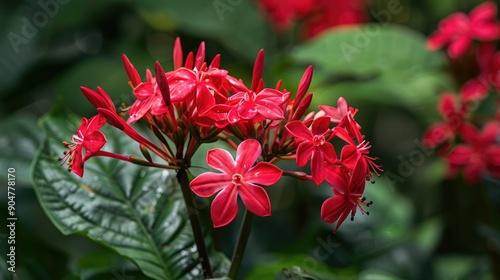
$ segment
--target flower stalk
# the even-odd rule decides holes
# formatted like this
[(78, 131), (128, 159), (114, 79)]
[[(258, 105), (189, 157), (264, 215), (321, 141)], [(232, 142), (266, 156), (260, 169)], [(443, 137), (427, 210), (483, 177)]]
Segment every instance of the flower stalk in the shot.
[(250, 234), (254, 216), (254, 214), (247, 210), (245, 211), (243, 219), (239, 233), (235, 249), (234, 250), (232, 258), (231, 265), (229, 272), (228, 277), (232, 279), (236, 279), (238, 271), (240, 267), (248, 241)]
[(194, 197), (189, 187), (189, 181), (186, 169), (180, 169), (177, 173), (177, 179), (180, 184), (183, 195), (187, 209), (189, 218), (199, 257), (199, 260), (202, 266), (203, 272), (205, 278), (213, 278), (213, 274), (207, 249), (205, 242), (198, 210), (195, 205)]

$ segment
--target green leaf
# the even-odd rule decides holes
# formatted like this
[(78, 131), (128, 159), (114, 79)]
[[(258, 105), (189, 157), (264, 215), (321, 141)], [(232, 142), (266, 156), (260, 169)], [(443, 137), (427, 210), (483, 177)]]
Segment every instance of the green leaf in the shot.
[[(86, 162), (84, 177), (80, 178), (68, 172), (65, 167), (61, 167), (57, 159), (63, 152), (62, 142), (74, 133), (81, 119), (73, 115), (53, 113), (41, 120), (40, 124), (47, 137), (35, 159), (32, 168), (32, 178), (37, 196), (44, 210), (54, 225), (64, 234), (83, 234), (95, 241), (111, 248), (121, 255), (130, 259), (149, 277), (156, 279), (197, 279), (202, 273), (186, 210), (174, 174), (166, 170), (146, 168), (108, 158), (92, 158)], [(109, 140), (104, 149), (117, 153), (127, 155), (140, 153), (136, 143), (114, 128), (106, 127), (102, 129)], [(228, 259), (211, 249), (211, 261), (214, 271), (221, 273), (227, 268)]]
[(338, 97), (345, 96), (352, 103), (363, 101), (369, 101), (384, 105), (404, 106), (418, 114), (420, 118), (426, 120), (435, 119), (435, 110), (429, 111), (429, 107), (434, 109), (437, 98), (437, 94), (444, 89), (453, 90), (453, 85), (448, 76), (441, 71), (445, 64), (445, 60), (443, 54), (439, 52), (430, 52), (425, 49), (426, 39), (422, 35), (403, 27), (392, 25), (367, 24), (354, 28), (334, 30), (330, 32), (326, 32), (317, 39), (298, 47), (290, 54), (298, 65), (312, 64), (315, 68), (315, 77), (311, 90), (315, 93), (314, 104), (335, 104)]
[(303, 254), (272, 254), (262, 257), (256, 267), (245, 279), (305, 279), (309, 280), (330, 279), (336, 279), (336, 274), (334, 274), (328, 266), (323, 263), (316, 260), (310, 256)]
[(425, 37), (409, 29), (394, 25), (386, 26), (378, 24), (367, 24), (355, 28), (337, 29), (330, 32), (326, 32), (317, 39), (297, 48), (292, 54), (293, 58), (302, 63), (311, 63), (335, 73), (354, 74), (377, 74), (394, 69), (399, 69), (408, 73), (414, 73), (425, 69), (441, 67), (444, 62), (443, 56), (436, 52), (428, 52), (425, 48)]
[(11, 272), (7, 269), (11, 266), (9, 265), (8, 264), (6, 258), (5, 260), (3, 255), (1, 256), (0, 257), (0, 273), (1, 279), (3, 279), (10, 280), (14, 278), (14, 273)]
[(39, 146), (42, 141), (42, 135), (39, 133), (39, 129), (36, 125), (36, 120), (33, 116), (17, 114), (3, 121), (0, 125), (0, 170), (5, 171), (0, 174), (0, 179), (4, 181), (7, 180), (7, 168), (15, 168), (16, 184), (18, 185), (29, 186), (31, 183), (29, 179), (29, 172), (31, 162), (36, 153)]
[(283, 268), (282, 271), (283, 275), (288, 279), (299, 279), (314, 280), (318, 280), (320, 279), (315, 276), (314, 276), (304, 269), (300, 267), (296, 266), (292, 266), (294, 267), (287, 268)]

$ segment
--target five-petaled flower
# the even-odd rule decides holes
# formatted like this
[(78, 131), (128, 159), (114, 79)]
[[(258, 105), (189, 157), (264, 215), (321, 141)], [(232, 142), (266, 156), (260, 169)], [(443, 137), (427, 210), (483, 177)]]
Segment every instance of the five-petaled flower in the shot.
[(333, 166), (327, 169), (327, 173), (326, 180), (330, 185), (335, 195), (324, 202), (321, 208), (321, 215), (322, 219), (331, 224), (337, 221), (337, 224), (334, 231), (336, 232), (337, 230), (350, 213), (352, 221), (358, 208), (361, 213), (370, 214), (361, 207), (364, 206), (368, 207), (372, 202), (366, 202), (364, 197), (362, 195), (365, 189), (366, 177), (366, 162), (359, 158), (354, 169), (350, 174), (344, 166)]
[(487, 123), (481, 133), (472, 125), (468, 123), (464, 124), (460, 132), (461, 137), (465, 140), (466, 144), (458, 144), (450, 153), (447, 158), (449, 164), (448, 175), (455, 175), (458, 170), (463, 168), (464, 177), (467, 182), (472, 183), (476, 183), (481, 179), (482, 175), (489, 174), (497, 178), (500, 174), (500, 145), (496, 143), (500, 133), (500, 124), (496, 122)]
[(425, 132), (423, 144), (428, 147), (433, 148), (443, 146), (443, 150), (446, 150), (462, 127), (469, 110), (466, 104), (462, 103), (460, 99), (452, 93), (446, 92), (441, 95), (438, 104), (438, 109), (444, 120), (444, 122), (439, 122), (434, 124)]
[(58, 160), (62, 160), (62, 165), (67, 161), (68, 171), (72, 171), (79, 176), (82, 177), (84, 172), (83, 166), (85, 161), (91, 157), (96, 152), (102, 148), (107, 141), (106, 137), (99, 129), (106, 123), (106, 119), (99, 114), (89, 119), (83, 118), (81, 123), (77, 130), (76, 134), (71, 137), (70, 142), (64, 142), (64, 147), (71, 149), (65, 151), (63, 156)]
[(238, 147), (235, 161), (228, 151), (218, 148), (210, 150), (207, 154), (207, 164), (223, 173), (208, 172), (201, 174), (191, 181), (190, 186), (194, 193), (201, 197), (209, 197), (218, 193), (212, 203), (211, 210), (211, 216), (213, 221), (214, 227), (221, 227), (227, 225), (236, 217), (238, 209), (237, 200), (238, 193), (243, 203), (249, 211), (259, 216), (269, 216), (271, 213), (271, 206), (269, 198), (265, 190), (258, 185), (270, 186), (274, 184), (281, 178), (282, 172), (279, 168), (272, 164), (265, 162), (259, 162), (254, 166), (262, 151), (259, 142), (252, 139), (243, 141)]
[(287, 101), (289, 97), (290, 93), (284, 93), (274, 89), (269, 89), (267, 88), (257, 93), (250, 90), (246, 92), (240, 92), (235, 94), (229, 98), (226, 104), (216, 105), (213, 109), (214, 111), (226, 113), (229, 123), (234, 124), (241, 120), (251, 120), (254, 122), (259, 122), (267, 119), (270, 120), (278, 120), (283, 119), (283, 111), (281, 105)]
[(496, 19), (497, 7), (493, 1), (487, 1), (471, 11), (468, 16), (463, 13), (456, 13), (442, 20), (437, 31), (432, 34), (428, 41), (428, 48), (432, 50), (439, 49), (448, 44), (448, 53), (450, 57), (457, 58), (466, 52), (471, 45), (473, 39), (484, 41), (491, 41), (500, 38), (500, 25)]
[(311, 171), (314, 183), (318, 185), (325, 180), (325, 168), (324, 161), (332, 162), (336, 160), (336, 154), (332, 143), (328, 142), (328, 137), (331, 132), (329, 128), (330, 122), (330, 117), (321, 117), (314, 120), (311, 125), (311, 131), (300, 121), (292, 121), (286, 125), (287, 130), (297, 139), (298, 145), (296, 155), (296, 164), (304, 167), (311, 158)]

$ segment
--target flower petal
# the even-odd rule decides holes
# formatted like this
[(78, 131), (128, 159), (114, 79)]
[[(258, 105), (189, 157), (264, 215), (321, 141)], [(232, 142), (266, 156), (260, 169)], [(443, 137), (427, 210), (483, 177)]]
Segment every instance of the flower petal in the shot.
[(99, 129), (106, 124), (106, 118), (103, 116), (99, 114), (89, 119), (87, 123), (87, 132), (88, 132)]
[(316, 149), (315, 149), (312, 155), (311, 162), (311, 173), (313, 180), (316, 185), (317, 186), (325, 180), (325, 176), (324, 159), (323, 154)]
[(193, 179), (190, 183), (190, 187), (194, 193), (201, 197), (208, 197), (212, 196), (219, 191), (228, 187), (232, 185), (232, 179), (229, 175), (225, 174), (218, 173), (212, 172), (207, 172), (200, 175)]
[(446, 33), (450, 33), (452, 35), (459, 33), (460, 31), (469, 25), (469, 19), (467, 15), (463, 13), (455, 13), (442, 20), (439, 24), (439, 28), (442, 32)]
[(200, 85), (197, 86), (196, 101), (196, 106), (198, 110), (198, 114), (202, 115), (206, 113), (207, 111), (215, 105), (215, 100), (212, 94), (206, 86)]
[(244, 174), (252, 167), (259, 157), (261, 155), (262, 149), (259, 142), (253, 139), (249, 139), (240, 143), (237, 149), (236, 158), (236, 173)]
[(239, 194), (244, 204), (248, 210), (258, 216), (265, 217), (271, 215), (271, 206), (269, 198), (266, 192), (262, 187), (254, 185), (250, 183), (243, 183), (239, 188)]
[(476, 38), (480, 40), (489, 41), (498, 39), (500, 36), (500, 28), (499, 24), (495, 22), (496, 23), (483, 24), (471, 27), (471, 32), (473, 37)]
[(260, 162), (244, 174), (244, 180), (251, 183), (267, 186), (273, 185), (279, 181), (282, 175), (283, 171), (276, 166), (272, 164), (265, 162)]
[(73, 161), (71, 164), (71, 171), (75, 173), (77, 175), (81, 177), (83, 176), (84, 170), (84, 164), (82, 152), (83, 152), (80, 146), (73, 152), (75, 153), (74, 156)]
[(455, 137), (454, 133), (447, 124), (443, 123), (436, 123), (429, 127), (424, 134), (423, 139), (423, 143), (425, 147), (431, 148), (435, 148), (440, 145), (450, 141)]
[(211, 167), (227, 174), (232, 175), (235, 169), (236, 163), (233, 159), (232, 155), (226, 150), (218, 148), (208, 150), (206, 158), (207, 165)]
[(306, 165), (309, 160), (311, 159), (313, 151), (315, 150), (315, 146), (311, 143), (307, 141), (300, 143), (297, 149), (296, 154), (296, 161), (297, 165), (302, 167)]
[(477, 145), (480, 144), (480, 133), (476, 127), (470, 123), (464, 123), (461, 128), (460, 131), (460, 135), (466, 143), (473, 145)]
[(472, 10), (471, 10), (469, 14), (470, 20), (474, 23), (484, 21), (488, 21), (493, 20), (496, 18), (497, 10), (496, 4), (490, 1), (487, 1), (480, 5), (479, 5)]
[(279, 106), (274, 103), (270, 102), (264, 102), (260, 102), (255, 104), (255, 108), (260, 115), (267, 119), (272, 120), (279, 120), (284, 118), (284, 114), (282, 110)]
[(294, 136), (300, 140), (303, 139), (307, 140), (312, 141), (313, 136), (311, 132), (301, 121), (297, 120), (291, 122), (286, 125), (286, 129)]
[(332, 164), (327, 164), (325, 169), (326, 173), (325, 179), (332, 188), (336, 194), (343, 193), (341, 194), (345, 194), (348, 192), (348, 188), (349, 180), (348, 171), (345, 167), (341, 166), (337, 166)]
[(357, 162), (354, 169), (351, 173), (351, 177), (349, 181), (349, 188), (350, 192), (357, 193), (363, 193), (365, 186), (367, 176), (368, 168), (366, 160), (362, 157), (360, 157)]
[(94, 130), (86, 135), (83, 144), (82, 144), (84, 148), (88, 151), (93, 153), (101, 149), (107, 141), (106, 137), (105, 137), (104, 133), (99, 130)]
[(437, 50), (441, 48), (448, 43), (452, 35), (451, 33), (444, 33), (439, 31), (435, 31), (428, 39), (426, 45), (427, 49), (432, 51)]
[(471, 39), (466, 36), (462, 36), (451, 42), (448, 48), (448, 53), (451, 58), (456, 58), (460, 56), (465, 53), (471, 44)]
[(342, 148), (341, 155), (341, 161), (344, 166), (351, 170), (354, 170), (356, 164), (359, 157), (358, 151), (356, 146), (352, 145), (347, 145)]
[(239, 104), (237, 108), (238, 116), (242, 118), (243, 119), (247, 119), (247, 120), (255, 118), (258, 112), (255, 106), (252, 102), (245, 100)]
[(330, 162), (334, 162), (337, 158), (335, 150), (331, 142), (326, 142), (325, 143), (319, 146), (318, 145), (318, 149), (322, 152), (325, 159), (326, 160)]
[(489, 87), (489, 83), (484, 79), (477, 78), (470, 80), (463, 85), (460, 90), (460, 94), (462, 98), (465, 102), (472, 101), (479, 101), (483, 99), (487, 96)]
[[(331, 224), (338, 220), (343, 213), (349, 210), (348, 200), (346, 195), (336, 195), (333, 197), (329, 198), (322, 203), (321, 212), (321, 218), (327, 222)], [(340, 220), (339, 223), (343, 223)]]
[(326, 133), (329, 128), (330, 122), (330, 117), (328, 117), (324, 116), (326, 117), (321, 117), (314, 120), (311, 126), (311, 130), (313, 135), (322, 135)]
[(482, 145), (488, 145), (496, 143), (498, 138), (500, 135), (500, 125), (498, 122), (494, 121), (490, 121), (484, 125), (482, 131), (480, 135), (480, 140)]
[(147, 98), (155, 94), (155, 92), (153, 84), (150, 82), (143, 82), (138, 85), (138, 86), (134, 88), (133, 93), (139, 101)]
[(184, 101), (190, 97), (192, 100), (194, 91), (195, 93), (196, 86), (196, 82), (193, 80), (181, 80), (179, 81), (174, 81), (170, 82), (169, 80), (170, 92), (171, 102), (179, 102)]
[(237, 198), (238, 193), (237, 189), (233, 184), (231, 186), (224, 188), (215, 198), (212, 202), (211, 209), (211, 217), (215, 228), (221, 227), (226, 225), (233, 221), (236, 216), (238, 211)]
[(281, 105), (287, 101), (286, 97), (288, 96), (284, 94), (284, 93), (275, 89), (266, 88), (261, 91), (257, 94), (256, 93), (255, 102), (258, 103), (264, 102), (267, 103), (272, 103), (276, 105)]
[(455, 147), (450, 153), (447, 158), (447, 159), (450, 163), (454, 165), (463, 166), (470, 162), (471, 155), (472, 155), (474, 151), (471, 147), (466, 145), (460, 144)]

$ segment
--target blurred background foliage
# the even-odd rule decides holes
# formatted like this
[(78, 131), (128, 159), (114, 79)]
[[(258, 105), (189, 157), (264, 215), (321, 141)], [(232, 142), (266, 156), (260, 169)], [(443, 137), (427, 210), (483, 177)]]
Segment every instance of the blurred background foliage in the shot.
[[(482, 1), (470, 0), (371, 0), (366, 3), (371, 24), (331, 30), (310, 41), (303, 40), (292, 32), (277, 34), (254, 1), (219, 0), (230, 8), (219, 14), (212, 1), (199, 0), (171, 1), (68, 0), (24, 41), (14, 47), (8, 33), (23, 34), (23, 18), (31, 19), (41, 8), (37, 1), (11, 1), (0, 2), (0, 152), (0, 178), (5, 183), (7, 167), (16, 167), (17, 265), (18, 279), (147, 279), (134, 264), (112, 251), (79, 235), (64, 236), (52, 225), (39, 205), (29, 179), (30, 162), (44, 139), (36, 121), (57, 104), (81, 116), (91, 116), (96, 112), (79, 91), (80, 86), (94, 87), (100, 86), (108, 92), (116, 104), (131, 104), (134, 100), (119, 58), (124, 52), (141, 73), (159, 60), (166, 70), (172, 65), (171, 55), (174, 39), (180, 36), (185, 51), (195, 51), (200, 41), (206, 41), (208, 59), (218, 53), (222, 55), (221, 67), (229, 70), (232, 75), (249, 82), (254, 57), (262, 47), (266, 52), (265, 82), (271, 87), (281, 78), (286, 88), (294, 92), (302, 73), (309, 64), (316, 66), (311, 91), (315, 93), (312, 110), (321, 103), (335, 106), (336, 99), (343, 95), (359, 112), (356, 117), (387, 173), (367, 188), (367, 197), (374, 202), (370, 216), (357, 215), (354, 222), (346, 221), (335, 236), (332, 232), (333, 227), (324, 223), (319, 216), (320, 204), (332, 194), (327, 186), (316, 189), (313, 185), (284, 178), (281, 184), (268, 189), (273, 207), (273, 217), (256, 219), (241, 273), (247, 279), (283, 279), (298, 276), (312, 279), (494, 279), (492, 271), (500, 248), (500, 235), (484, 221), (486, 204), (499, 211), (498, 190), (494, 184), (485, 184), (484, 191), (497, 199), (485, 202), (481, 191), (454, 181), (444, 181), (444, 164), (435, 154), (420, 147), (420, 137), (428, 124), (437, 120), (436, 103), (438, 94), (445, 89), (456, 90), (456, 86), (445, 73), (446, 59), (442, 53), (430, 53), (425, 50), (425, 39), (443, 17), (457, 11), (468, 11)], [(239, 220), (219, 230), (221, 250), (229, 256), (236, 240)], [(0, 279), (11, 279), (5, 265), (7, 232), (4, 226), (0, 231)], [(396, 14), (383, 13), (395, 1), (401, 5), (402, 11)], [(4, 206), (7, 202), (4, 188), (0, 200)], [(6, 217), (6, 206), (0, 212)]]

